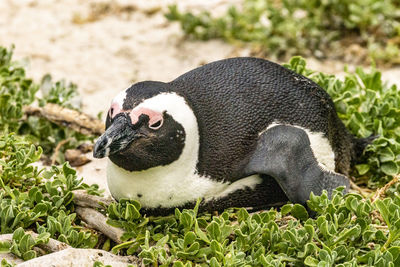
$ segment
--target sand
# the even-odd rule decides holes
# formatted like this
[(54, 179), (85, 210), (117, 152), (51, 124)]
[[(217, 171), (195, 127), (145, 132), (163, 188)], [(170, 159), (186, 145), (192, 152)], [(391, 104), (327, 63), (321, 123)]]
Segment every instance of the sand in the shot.
[[(107, 110), (111, 100), (118, 92), (128, 87), (135, 82), (147, 80), (169, 81), (191, 69), (211, 61), (234, 56), (249, 56), (249, 49), (243, 48), (239, 49), (218, 40), (203, 42), (188, 40), (184, 37), (177, 23), (169, 23), (162, 14), (173, 1), (167, 0), (113, 1), (109, 0), (97, 1), (71, 0), (0, 0), (0, 45), (5, 46), (15, 45), (15, 59), (21, 60), (26, 59), (28, 66), (28, 75), (38, 81), (44, 74), (49, 73), (56, 79), (64, 78), (77, 84), (82, 97), (84, 111), (93, 115)], [(79, 169), (79, 175), (83, 176), (88, 183), (97, 183), (105, 189), (105, 170), (106, 160), (95, 160)], [(212, 0), (202, 1), (186, 0), (178, 3), (182, 8), (194, 10), (210, 9), (215, 13), (222, 13), (231, 3), (238, 4), (239, 0), (231, 1)], [(339, 62), (319, 62), (311, 59), (308, 64), (312, 68), (329, 73), (342, 73), (343, 65)], [(384, 78), (390, 82), (400, 84), (400, 68), (384, 71)], [(93, 12), (92, 3), (96, 4), (98, 12)]]

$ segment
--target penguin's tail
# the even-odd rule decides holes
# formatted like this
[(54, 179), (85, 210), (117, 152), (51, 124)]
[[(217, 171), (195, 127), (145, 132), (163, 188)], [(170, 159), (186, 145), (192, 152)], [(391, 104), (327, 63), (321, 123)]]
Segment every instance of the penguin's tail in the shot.
[(375, 135), (373, 134), (368, 137), (364, 138), (359, 138), (353, 137), (354, 151), (354, 155), (353, 162), (357, 162), (357, 160), (361, 158), (366, 147), (370, 144), (377, 138), (379, 137), (379, 135)]

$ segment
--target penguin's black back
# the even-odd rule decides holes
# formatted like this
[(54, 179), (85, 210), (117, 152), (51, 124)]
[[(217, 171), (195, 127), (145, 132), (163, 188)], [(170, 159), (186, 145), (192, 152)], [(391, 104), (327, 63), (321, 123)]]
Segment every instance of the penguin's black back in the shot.
[(169, 83), (167, 91), (174, 91), (183, 96), (194, 111), (198, 124), (200, 139), (199, 159), (197, 167), (199, 174), (209, 176), (217, 180), (225, 180), (234, 181), (243, 177), (243, 167), (247, 164), (247, 160), (255, 148), (259, 133), (266, 129), (273, 122), (290, 124), (303, 127), (313, 132), (322, 132), (328, 139), (335, 153), (336, 171), (347, 174), (353, 154), (353, 138), (338, 117), (331, 99), (327, 93), (314, 82), (279, 65), (262, 59), (244, 57), (221, 60), (203, 66), (186, 73)]

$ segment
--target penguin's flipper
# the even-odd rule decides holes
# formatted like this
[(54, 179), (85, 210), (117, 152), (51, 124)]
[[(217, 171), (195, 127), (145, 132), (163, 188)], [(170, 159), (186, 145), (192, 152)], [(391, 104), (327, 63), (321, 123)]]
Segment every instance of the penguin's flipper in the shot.
[(291, 202), (300, 203), (304, 205), (309, 198), (311, 191), (316, 195), (322, 194), (322, 190), (327, 190), (329, 197), (333, 190), (340, 186), (345, 186), (347, 191), (349, 188), (349, 181), (346, 176), (330, 171), (322, 167), (314, 156), (307, 133), (300, 128), (287, 125), (278, 125), (268, 129), (260, 135), (256, 148), (246, 168), (246, 173), (251, 174), (257, 173), (272, 176), (279, 184)]

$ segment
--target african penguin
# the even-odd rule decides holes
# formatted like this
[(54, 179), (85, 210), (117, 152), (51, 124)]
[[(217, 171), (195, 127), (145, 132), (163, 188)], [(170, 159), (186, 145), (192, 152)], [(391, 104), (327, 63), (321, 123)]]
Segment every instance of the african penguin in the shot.
[(108, 157), (107, 178), (109, 190), (115, 199), (127, 198), (138, 200), (149, 213), (162, 214), (171, 212), (175, 207), (192, 207), (198, 198), (202, 198), (201, 210), (221, 210), (228, 207), (250, 207), (258, 209), (281, 205), (289, 201), (305, 204), (311, 192), (318, 195), (325, 189), (330, 193), (338, 186), (349, 188), (348, 174), (352, 163), (362, 152), (367, 143), (367, 139), (357, 139), (351, 135), (337, 116), (333, 102), (327, 93), (312, 81), (275, 63), (263, 59), (245, 57), (222, 60), (207, 64), (186, 73), (168, 83), (149, 81), (140, 82), (119, 93), (113, 100), (106, 119), (106, 131), (98, 140), (93, 151), (96, 158)]

